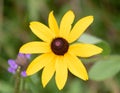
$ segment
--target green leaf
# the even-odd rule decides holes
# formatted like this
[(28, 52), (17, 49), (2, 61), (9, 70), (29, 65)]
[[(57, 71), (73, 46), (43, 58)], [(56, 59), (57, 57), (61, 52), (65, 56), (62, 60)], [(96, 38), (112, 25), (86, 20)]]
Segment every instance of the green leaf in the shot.
[(90, 69), (89, 74), (90, 79), (100, 81), (104, 80), (108, 78), (113, 77), (120, 71), (120, 55), (113, 55), (109, 56), (103, 59), (98, 61), (98, 62), (94, 64), (92, 68)]
[(102, 42), (102, 40), (96, 37), (89, 34), (84, 33), (85, 34), (81, 35), (81, 37), (77, 40), (80, 42), (85, 43), (96, 44)]
[(0, 93), (13, 93), (13, 89), (11, 85), (9, 83), (2, 81), (0, 81)]

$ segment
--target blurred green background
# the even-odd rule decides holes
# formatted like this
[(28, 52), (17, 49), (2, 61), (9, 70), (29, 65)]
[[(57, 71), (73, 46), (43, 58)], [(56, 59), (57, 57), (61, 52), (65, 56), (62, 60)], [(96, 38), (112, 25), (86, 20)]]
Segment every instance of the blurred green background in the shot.
[(90, 59), (85, 60), (84, 64), (85, 63), (87, 68), (90, 75), (90, 79), (87, 81), (83, 81), (74, 76), (73, 77), (70, 73), (68, 79), (68, 80), (63, 90), (59, 91), (56, 86), (54, 79), (54, 76), (53, 78), (49, 83), (46, 88), (43, 88), (41, 82), (40, 78), (41, 76), (41, 71), (38, 73), (32, 76), (25, 79), (26, 81), (26, 89), (23, 93), (120, 93), (120, 0), (0, 0), (0, 93), (13, 93), (14, 87), (14, 76), (8, 72), (7, 71), (8, 66), (7, 61), (10, 58), (15, 59), (18, 53), (20, 46), (27, 42), (35, 40), (39, 40), (31, 31), (29, 27), (29, 23), (32, 21), (39, 21), (47, 25), (48, 15), (51, 10), (53, 10), (58, 22), (60, 22), (61, 19), (65, 12), (69, 10), (73, 10), (76, 16), (75, 21), (74, 23), (81, 18), (85, 16), (92, 15), (94, 16), (94, 21), (92, 25), (88, 28), (86, 32), (96, 37), (101, 40), (102, 40), (102, 44), (100, 41), (97, 45), (102, 47), (105, 51), (102, 55), (102, 59), (93, 61), (92, 58)]

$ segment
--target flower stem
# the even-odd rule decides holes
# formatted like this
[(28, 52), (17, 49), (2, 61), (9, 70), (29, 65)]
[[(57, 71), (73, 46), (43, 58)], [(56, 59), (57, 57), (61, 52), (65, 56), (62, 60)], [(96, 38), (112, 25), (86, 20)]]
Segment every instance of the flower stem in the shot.
[(16, 75), (15, 84), (15, 88), (14, 93), (19, 93), (20, 87), (20, 83), (21, 79), (20, 74), (20, 67), (18, 67)]
[(21, 92), (22, 93), (24, 93), (25, 89), (25, 78), (22, 78), (22, 84), (21, 89), (22, 87)]

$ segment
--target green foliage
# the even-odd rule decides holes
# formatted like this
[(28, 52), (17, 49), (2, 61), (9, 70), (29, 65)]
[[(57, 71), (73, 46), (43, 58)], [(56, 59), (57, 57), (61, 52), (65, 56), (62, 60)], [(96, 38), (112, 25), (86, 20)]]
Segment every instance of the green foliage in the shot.
[(13, 91), (13, 87), (11, 85), (4, 81), (0, 81), (0, 93), (12, 93)]
[(103, 41), (101, 42), (97, 44), (95, 44), (103, 49), (103, 52), (100, 54), (105, 55), (109, 55), (111, 51), (111, 50), (110, 46), (107, 42)]
[[(109, 93), (102, 90), (107, 90), (111, 93), (117, 93), (116, 90), (120, 91), (119, 90), (119, 85), (115, 84), (115, 86), (117, 86), (115, 90), (109, 86), (109, 83), (105, 84), (103, 83), (105, 82), (110, 78), (112, 78), (114, 82), (116, 81), (120, 81), (120, 74), (119, 76), (120, 70), (120, 16), (120, 1), (118, 0), (63, 0), (11, 0), (0, 0), (0, 93), (13, 93), (15, 80), (14, 81), (15, 76), (7, 72), (8, 67), (7, 60), (10, 59), (15, 59), (21, 45), (27, 42), (35, 40), (38, 40), (35, 35), (33, 35), (29, 27), (29, 23), (32, 21), (39, 21), (46, 24), (47, 26), (48, 14), (52, 9), (59, 23), (64, 13), (68, 10), (73, 10), (76, 16), (75, 21), (76, 21), (85, 16), (89, 15), (93, 15), (94, 16), (94, 20), (93, 24), (86, 30), (90, 33), (88, 34), (87, 32), (82, 35), (78, 41), (78, 42), (94, 44), (102, 48), (103, 52), (99, 55), (94, 57), (89, 58), (83, 61), (83, 62), (87, 62), (85, 64), (88, 70), (90, 79), (97, 82), (95, 83), (97, 84), (91, 83), (88, 79), (88, 82), (85, 81), (84, 83), (79, 79), (74, 78), (70, 75), (65, 87), (62, 91), (59, 91), (56, 86), (54, 78), (50, 81), (48, 85), (44, 89), (42, 86), (40, 73), (38, 73), (25, 79), (26, 85), (25, 83), (25, 88), (24, 93)], [(102, 81), (100, 85), (98, 81)], [(104, 85), (106, 87), (101, 87)], [(85, 61), (87, 60), (88, 62)], [(90, 71), (89, 69), (90, 66)], [(90, 92), (93, 91), (95, 92)]]
[(69, 90), (67, 93), (81, 93), (85, 92), (83, 85), (84, 85), (80, 80), (76, 79), (74, 80), (73, 80), (69, 86), (70, 89)]
[(114, 77), (119, 71), (120, 73), (120, 55), (112, 55), (107, 57), (106, 57), (97, 61), (92, 67), (89, 72), (90, 79), (100, 81), (105, 80), (105, 79)]

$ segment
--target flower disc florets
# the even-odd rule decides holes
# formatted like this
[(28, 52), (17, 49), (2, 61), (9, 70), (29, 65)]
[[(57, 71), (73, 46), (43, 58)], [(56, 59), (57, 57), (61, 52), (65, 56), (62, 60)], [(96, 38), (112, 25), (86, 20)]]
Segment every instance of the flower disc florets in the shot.
[(52, 43), (51, 44), (51, 48), (53, 52), (57, 55), (64, 55), (68, 50), (69, 46), (68, 42), (64, 39), (59, 37), (60, 38), (57, 38), (53, 39)]

